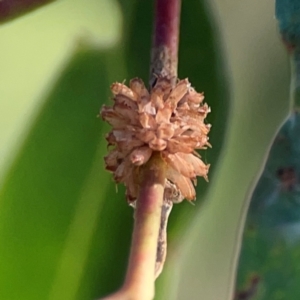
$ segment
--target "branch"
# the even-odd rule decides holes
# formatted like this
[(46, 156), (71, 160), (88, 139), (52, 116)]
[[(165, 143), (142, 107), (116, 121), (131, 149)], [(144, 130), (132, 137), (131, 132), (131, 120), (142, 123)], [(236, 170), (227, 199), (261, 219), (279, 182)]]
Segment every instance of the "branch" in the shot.
[(142, 178), (139, 195), (136, 204), (134, 229), (133, 234), (130, 256), (125, 282), (123, 286), (118, 292), (103, 299), (104, 300), (149, 300), (153, 299), (155, 291), (154, 287), (155, 277), (155, 264), (156, 260), (157, 244), (159, 233), (165, 181), (165, 163), (160, 156), (160, 153), (154, 153), (146, 165), (142, 168), (141, 177)]
[[(166, 229), (168, 217), (173, 204), (169, 201), (164, 201), (164, 194), (166, 178), (166, 165), (159, 152), (154, 151), (149, 161), (144, 167), (140, 167), (142, 170), (139, 195), (136, 201), (135, 221), (131, 247), (130, 257), (125, 282), (122, 288), (115, 293), (102, 300), (150, 300), (154, 298), (155, 290), (155, 280), (162, 270), (166, 254)], [(170, 87), (175, 85), (177, 81), (178, 49), (181, 0), (156, 0), (154, 30), (151, 54), (150, 79), (149, 78), (150, 90), (154, 87), (158, 77), (166, 77), (172, 80)], [(138, 93), (148, 94), (150, 102), (151, 96), (140, 88)], [(104, 108), (102, 115), (109, 112)], [(136, 89), (134, 83), (132, 89)], [(140, 83), (136, 85), (141, 87)]]
[(31, 11), (36, 8), (54, 1), (55, 0), (0, 0), (0, 22), (6, 21), (10, 19), (14, 18), (21, 14)]
[(150, 80), (150, 87), (153, 87), (156, 81), (157, 76), (165, 76), (171, 78), (177, 78), (178, 56), (179, 30), (180, 20), (181, 0), (157, 0), (156, 2), (155, 11), (156, 17), (154, 25), (153, 41), (151, 53)]

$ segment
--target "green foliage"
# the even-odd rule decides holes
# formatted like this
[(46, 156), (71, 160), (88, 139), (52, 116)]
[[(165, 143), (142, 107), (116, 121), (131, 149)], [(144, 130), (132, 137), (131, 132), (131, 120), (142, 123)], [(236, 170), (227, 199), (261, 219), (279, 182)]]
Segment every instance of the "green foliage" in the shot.
[(288, 119), (283, 125), (276, 136), (270, 151), (264, 170), (252, 196), (243, 239), (243, 244), (239, 264), (237, 282), (237, 286), (239, 290), (246, 286), (252, 276), (259, 276), (257, 297), (254, 299), (299, 299), (300, 294), (299, 287), (296, 283), (300, 277), (298, 269), (298, 263), (300, 250), (299, 243), (299, 223), (300, 215), (298, 182), (294, 180), (294, 176), (298, 177), (299, 171), (299, 139), (300, 119), (297, 113), (292, 113)]

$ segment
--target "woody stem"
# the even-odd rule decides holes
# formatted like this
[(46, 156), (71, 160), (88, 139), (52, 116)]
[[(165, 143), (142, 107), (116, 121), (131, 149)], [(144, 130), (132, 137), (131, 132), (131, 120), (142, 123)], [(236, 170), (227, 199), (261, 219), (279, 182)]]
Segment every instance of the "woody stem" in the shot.
[(55, 0), (1, 0), (0, 3), (0, 23), (18, 16), (18, 15), (23, 14), (27, 12), (54, 1)]
[[(162, 269), (166, 248), (158, 246), (165, 241), (165, 229), (168, 215), (172, 206), (169, 204), (165, 204), (166, 211), (162, 213), (165, 180), (166, 166), (159, 153), (154, 153), (149, 161), (142, 170), (141, 177), (142, 179), (140, 187), (139, 196), (136, 202), (135, 220), (131, 248), (129, 263), (124, 284), (120, 291), (102, 300), (150, 300), (154, 298), (155, 290), (154, 281)], [(155, 0), (155, 17), (152, 48), (151, 53), (150, 80), (149, 78), (150, 89), (154, 86), (158, 76), (165, 76), (171, 79), (175, 85), (177, 78), (178, 52), (179, 32), (181, 0)]]
[(165, 164), (159, 153), (154, 153), (148, 163), (141, 169), (141, 182), (139, 196), (136, 203), (135, 219), (129, 263), (125, 280), (123, 287), (116, 293), (103, 299), (104, 300), (149, 300), (153, 299), (155, 291), (154, 285), (155, 279), (155, 264), (156, 260), (157, 244), (159, 233), (165, 181)]
[(180, 20), (181, 0), (156, 0), (155, 9), (155, 18), (151, 55), (150, 78), (150, 87), (153, 87), (156, 81), (157, 76), (165, 76), (176, 79), (177, 78), (178, 56), (179, 32)]

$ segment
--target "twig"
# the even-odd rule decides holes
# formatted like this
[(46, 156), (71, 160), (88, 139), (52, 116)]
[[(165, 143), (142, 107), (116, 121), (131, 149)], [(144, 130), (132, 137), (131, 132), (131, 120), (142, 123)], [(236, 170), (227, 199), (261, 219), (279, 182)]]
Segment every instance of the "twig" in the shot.
[(1, 0), (0, 3), (0, 23), (9, 19), (15, 18), (15, 17), (19, 15), (27, 12), (54, 1), (55, 0)]
[[(129, 262), (125, 282), (122, 288), (117, 292), (103, 299), (104, 300), (149, 300), (153, 299), (155, 291), (154, 284), (155, 280), (162, 270), (166, 254), (166, 229), (168, 217), (172, 207), (172, 203), (164, 198), (164, 192), (166, 179), (165, 174), (165, 163), (159, 153), (154, 153), (149, 161), (143, 169), (142, 174), (143, 179), (140, 188), (140, 192), (136, 202), (135, 221)], [(157, 80), (158, 76), (171, 79), (173, 86), (177, 80), (178, 49), (180, 16), (181, 0), (156, 0), (155, 11), (155, 18), (152, 49), (151, 54), (150, 79), (149, 78), (150, 89), (154, 86)]]
[(155, 268), (157, 245), (161, 215), (161, 210), (163, 203), (163, 197), (165, 181), (165, 163), (161, 158), (159, 153), (154, 153), (147, 164), (142, 168), (141, 175), (142, 178), (139, 196), (136, 203), (135, 220), (130, 257), (125, 282), (122, 288), (116, 293), (103, 299), (108, 300), (151, 300), (154, 296)]
[(151, 88), (155, 83), (158, 75), (165, 76), (171, 78), (177, 79), (178, 55), (179, 33), (180, 20), (181, 0), (156, 0), (156, 4), (155, 9), (156, 17), (154, 25), (153, 44), (152, 43), (151, 57), (150, 78), (149, 82)]
[[(180, 22), (181, 0), (156, 0), (155, 7), (155, 19), (153, 33), (153, 38), (151, 54), (150, 79), (149, 82), (150, 88), (154, 86), (158, 76), (167, 77), (171, 79), (173, 84), (175, 84), (177, 79), (178, 59), (179, 32)], [(167, 236), (166, 231), (167, 227), (168, 217), (172, 209), (172, 202), (165, 199), (161, 215), (161, 222), (157, 247), (156, 270), (155, 274), (156, 278), (160, 275), (165, 261), (167, 248)]]

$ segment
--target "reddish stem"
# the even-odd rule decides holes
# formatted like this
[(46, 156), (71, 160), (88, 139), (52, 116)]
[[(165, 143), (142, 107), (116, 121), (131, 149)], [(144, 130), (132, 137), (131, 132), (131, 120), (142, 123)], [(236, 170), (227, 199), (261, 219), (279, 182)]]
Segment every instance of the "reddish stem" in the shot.
[[(154, 296), (154, 283), (163, 266), (166, 252), (166, 222), (172, 206), (172, 204), (164, 203), (163, 199), (165, 183), (165, 164), (159, 153), (154, 153), (150, 160), (142, 169), (140, 191), (136, 204), (135, 221), (129, 263), (125, 280), (123, 287), (115, 293), (102, 300), (151, 300)], [(177, 77), (178, 53), (179, 32), (181, 0), (156, 0), (154, 34), (151, 55), (150, 80), (150, 87), (154, 86), (157, 76), (165, 76), (174, 79), (175, 84)], [(162, 211), (163, 205), (166, 210)]]
[(154, 283), (155, 281), (155, 264), (161, 217), (161, 212), (163, 204), (163, 199), (165, 180), (165, 164), (159, 153), (154, 153), (148, 163), (142, 167), (140, 175), (141, 181), (139, 196), (136, 202), (135, 220), (133, 234), (129, 263), (125, 280), (123, 287), (117, 292), (102, 299), (103, 300), (149, 300), (153, 299), (155, 291)]
[(47, 4), (54, 1), (55, 0), (1, 0), (0, 3), (0, 22), (15, 17), (20, 14), (30, 11), (42, 5)]
[(155, 19), (152, 48), (151, 57), (150, 81), (150, 85), (152, 88), (158, 75), (177, 78), (178, 53), (179, 33), (181, 0), (156, 0), (155, 11)]

